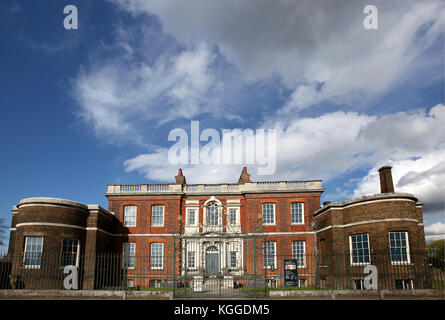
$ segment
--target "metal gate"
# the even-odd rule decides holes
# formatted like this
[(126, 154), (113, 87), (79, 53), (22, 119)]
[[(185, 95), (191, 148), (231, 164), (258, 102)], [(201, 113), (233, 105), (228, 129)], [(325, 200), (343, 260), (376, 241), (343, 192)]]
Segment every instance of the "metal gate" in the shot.
[(264, 245), (266, 240), (264, 236), (250, 236), (242, 234), (229, 234), (209, 233), (190, 236), (178, 236), (174, 242), (175, 262), (175, 278), (174, 297), (265, 297), (267, 293), (267, 285), (264, 255)]

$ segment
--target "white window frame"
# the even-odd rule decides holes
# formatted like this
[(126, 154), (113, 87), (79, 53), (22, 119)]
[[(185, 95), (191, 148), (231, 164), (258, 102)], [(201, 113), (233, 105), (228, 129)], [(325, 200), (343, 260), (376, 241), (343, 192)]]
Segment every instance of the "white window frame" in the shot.
[(134, 288), (134, 279), (127, 279), (126, 282), (126, 287), (129, 288)]
[[(196, 251), (187, 251), (187, 269), (189, 270), (193, 270), (197, 268), (196, 265)], [(190, 257), (191, 253), (194, 256)]]
[[(216, 201), (210, 201), (205, 208), (205, 225), (210, 228), (222, 227), (221, 218), (221, 204)], [(215, 209), (212, 210), (216, 210), (213, 214), (217, 213), (216, 214), (216, 224), (210, 224), (210, 221), (215, 221), (215, 217), (213, 215), (212, 219), (209, 219), (210, 207), (210, 205), (212, 205), (211, 207)]]
[[(165, 206), (163, 205), (152, 205), (151, 208), (151, 226), (154, 227), (164, 227), (165, 208)], [(158, 208), (162, 208), (162, 213), (161, 217), (162, 219), (162, 223), (154, 223), (154, 218), (155, 208), (158, 209)]]
[[(272, 269), (276, 270), (277, 268), (277, 259), (276, 242), (274, 241), (266, 241), (265, 244), (263, 255), (263, 265), (264, 269)], [(268, 244), (272, 244), (273, 246), (273, 266), (269, 265), (269, 261), (268, 257), (271, 256), (268, 251), (269, 250), (267, 246)]]
[[(43, 252), (43, 245), (44, 237), (40, 236), (26, 236), (25, 239), (25, 243), (23, 261), (23, 266), (28, 269), (39, 269), (41, 268)], [(27, 250), (28, 248), (28, 242), (31, 238), (36, 239), (41, 239), (40, 244), (38, 244), (40, 247), (40, 251)], [(39, 253), (40, 255), (40, 259), (39, 264), (26, 264), (27, 256), (28, 253), (32, 254), (31, 255)], [(32, 260), (36, 259), (33, 257), (31, 257), (31, 261)], [(30, 244), (31, 246), (34, 244)]]
[(402, 285), (402, 290), (413, 290), (414, 288), (413, 284), (413, 280), (411, 279), (396, 279), (396, 287), (397, 285), (397, 281), (401, 281)]
[(63, 267), (68, 266), (62, 264), (63, 260), (63, 255), (64, 241), (66, 240), (77, 241), (76, 259), (75, 266), (78, 267), (79, 265), (80, 246), (80, 241), (79, 239), (69, 238), (63, 238), (62, 241), (61, 253), (61, 257), (60, 266)]
[[(230, 251), (229, 252), (229, 264), (230, 268), (235, 269), (239, 267), (238, 258), (238, 252), (234, 250)], [(232, 255), (234, 254), (235, 261), (235, 265), (233, 267), (232, 263), (233, 262), (232, 260)]]
[[(238, 209), (234, 208), (228, 208), (228, 221), (230, 226), (237, 226), (238, 224)], [(232, 214), (234, 214), (234, 222), (233, 224), (232, 217), (233, 217)]]
[[(367, 233), (359, 233), (361, 234), (356, 234), (352, 235), (349, 236), (350, 257), (350, 265), (367, 265), (371, 264), (370, 244), (369, 234)], [(353, 245), (352, 238), (358, 236), (361, 235), (361, 236), (366, 235), (367, 237), (367, 248), (359, 248), (362, 249), (367, 249), (368, 251), (368, 262), (353, 262), (353, 249)], [(354, 249), (355, 250), (357, 250), (358, 249)]]
[[(152, 242), (150, 245), (150, 269), (153, 270), (159, 270), (163, 269), (164, 265), (163, 266), (164, 254), (164, 243), (160, 242)], [(159, 256), (155, 255), (153, 255), (154, 249), (153, 251), (155, 245), (161, 245), (160, 266), (157, 264), (155, 265), (153, 261), (155, 261), (152, 259)]]
[[(407, 231), (390, 231), (388, 234), (389, 243), (390, 255), (391, 264), (394, 265), (402, 265), (411, 264), (410, 254), (409, 241), (409, 236)], [(401, 261), (393, 260), (393, 256), (391, 244), (391, 233), (397, 233), (401, 234), (403, 233), (405, 234), (406, 248), (406, 253), (407, 259), (406, 261), (402, 260)]]
[[(197, 212), (198, 212), (197, 208), (188, 208), (187, 211), (187, 218), (186, 225), (189, 226), (197, 226), (198, 224), (198, 220), (199, 216), (197, 216)], [(192, 225), (190, 222), (190, 220), (191, 214), (193, 211), (194, 222)]]
[[(297, 263), (297, 268), (305, 268), (306, 266), (306, 241), (300, 240), (294, 240), (296, 241), (292, 241), (292, 259), (294, 259), (298, 261), (303, 263)], [(302, 253), (300, 252), (298, 252), (298, 244), (302, 244)], [(302, 257), (302, 260), (298, 259), (298, 256)]]
[[(291, 224), (294, 225), (301, 225), (305, 223), (304, 214), (304, 202), (300, 202), (296, 201), (295, 202), (291, 202), (290, 206), (291, 214)], [(293, 206), (296, 205), (298, 209), (301, 205), (301, 213), (295, 212), (293, 210)], [(293, 219), (294, 221), (293, 217), (295, 216), (299, 217), (297, 216), (301, 215), (301, 222), (294, 222)]]
[[(124, 208), (124, 227), (136, 227), (137, 223), (137, 215), (138, 207), (134, 205), (125, 205)], [(127, 214), (127, 208), (135, 208), (134, 212), (128, 212)], [(133, 216), (134, 213), (134, 218)]]
[[(262, 204), (262, 219), (263, 225), (267, 226), (268, 225), (276, 225), (276, 216), (275, 203), (267, 202)], [(272, 207), (273, 213), (272, 211), (273, 222), (265, 222), (265, 206), (269, 206), (267, 205), (271, 205)], [(269, 215), (270, 215), (270, 213), (266, 213)]]
[[(132, 242), (124, 242), (122, 246), (122, 268), (125, 269), (131, 270), (135, 269), (136, 251), (136, 243)], [(132, 263), (127, 263), (130, 261)], [(128, 259), (130, 260), (125, 260)]]

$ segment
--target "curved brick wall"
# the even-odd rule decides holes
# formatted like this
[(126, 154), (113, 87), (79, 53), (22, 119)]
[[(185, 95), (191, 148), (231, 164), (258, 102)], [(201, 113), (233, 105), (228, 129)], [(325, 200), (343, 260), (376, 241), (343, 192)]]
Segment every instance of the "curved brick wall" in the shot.
[(17, 206), (18, 211), (15, 214), (14, 226), (15, 230), (14, 252), (22, 252), (24, 247), (24, 240), (26, 236), (44, 236), (43, 253), (50, 254), (56, 254), (60, 252), (62, 238), (75, 238), (80, 240), (81, 244), (81, 248), (84, 248), (86, 229), (89, 212), (87, 206), (80, 203), (62, 199), (48, 198), (29, 198), (21, 201)]
[(369, 233), (371, 251), (388, 251), (389, 240), (388, 233), (392, 231), (407, 231), (409, 234), (409, 240), (410, 250), (418, 252), (425, 250), (425, 244), (423, 228), (423, 221), (421, 209), (416, 198), (413, 195), (392, 193), (393, 194), (381, 194), (354, 199), (349, 201), (338, 203), (328, 203), (314, 213), (314, 218), (317, 224), (318, 236), (319, 241), (326, 241), (323, 249), (329, 251), (348, 252), (349, 248), (349, 236), (354, 234)]
[[(60, 263), (62, 242), (64, 238), (79, 240), (80, 246), (80, 254), (84, 253), (86, 240), (86, 229), (89, 212), (87, 205), (76, 202), (62, 199), (50, 198), (28, 198), (21, 201), (17, 206), (17, 210), (14, 214), (11, 236), (14, 237), (11, 248), (13, 261), (12, 266), (12, 279), (17, 287), (32, 288), (47, 287), (49, 283), (54, 283), (56, 289), (61, 287), (64, 274)], [(27, 268), (23, 266), (23, 254), (26, 237), (43, 237), (42, 262), (42, 268)]]

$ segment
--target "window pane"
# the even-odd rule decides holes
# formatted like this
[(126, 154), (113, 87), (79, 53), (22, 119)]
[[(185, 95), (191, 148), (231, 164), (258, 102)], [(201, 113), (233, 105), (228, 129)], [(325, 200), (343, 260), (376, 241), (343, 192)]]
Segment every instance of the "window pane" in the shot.
[(229, 223), (232, 225), (236, 225), (236, 211), (235, 209), (231, 209), (230, 211), (229, 218)]
[(24, 266), (36, 267), (40, 267), (41, 264), (42, 252), (43, 237), (26, 237), (25, 240)]
[[(407, 233), (405, 232), (391, 232), (389, 233), (390, 245), (390, 249), (391, 261), (394, 262), (407, 262), (409, 261), (408, 250)], [(395, 239), (395, 241), (393, 240), (391, 239)]]
[(271, 267), (275, 268), (275, 247), (276, 243), (274, 242), (265, 242), (264, 251), (264, 266), (269, 268)]
[(136, 226), (136, 222), (137, 208), (136, 206), (125, 206), (124, 209), (124, 226), (129, 227), (134, 227)]
[(189, 210), (189, 225), (195, 225), (195, 210)]
[(135, 266), (135, 243), (124, 243), (123, 246), (123, 267), (126, 268), (134, 268)]
[(207, 224), (211, 226), (217, 226), (218, 224), (218, 214), (219, 212), (217, 204), (215, 202), (211, 202), (207, 207)]
[(370, 261), (370, 255), (368, 238), (368, 234), (361, 234), (359, 235), (354, 235), (350, 236), (351, 246), (351, 251), (352, 263), (369, 263)]
[(150, 264), (151, 268), (163, 268), (163, 244), (161, 243), (153, 243), (151, 244), (150, 257)]
[(291, 203), (291, 223), (298, 224), (304, 223), (303, 222), (303, 203)]
[(164, 224), (164, 206), (160, 205), (156, 205), (158, 206), (152, 206), (152, 225), (155, 226), (163, 226)]
[(303, 241), (295, 241), (293, 242), (292, 243), (292, 259), (296, 259), (297, 261), (297, 266), (300, 267), (304, 267), (305, 265), (305, 242)]
[(230, 254), (230, 262), (231, 268), (236, 268), (237, 266), (237, 255), (236, 251), (231, 251)]
[(78, 248), (79, 244), (78, 240), (70, 239), (63, 239), (62, 244), (61, 265), (62, 266), (72, 265), (76, 266), (77, 264), (77, 260)]
[(274, 224), (275, 222), (275, 215), (274, 204), (269, 203), (267, 204), (263, 204), (262, 208), (263, 224)]
[(186, 254), (188, 254), (188, 268), (195, 268), (195, 253), (194, 251), (190, 251)]

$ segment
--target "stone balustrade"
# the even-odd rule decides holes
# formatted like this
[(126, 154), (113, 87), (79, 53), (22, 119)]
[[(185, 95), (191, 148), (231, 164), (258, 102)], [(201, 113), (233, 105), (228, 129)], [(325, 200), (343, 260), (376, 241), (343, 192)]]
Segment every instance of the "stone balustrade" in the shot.
[(163, 194), (167, 193), (176, 194), (236, 194), (262, 192), (294, 192), (323, 191), (322, 187), (321, 180), (309, 180), (307, 181), (287, 181), (265, 182), (251, 182), (240, 184), (187, 184), (183, 185), (179, 184), (134, 184), (128, 185), (112, 184), (108, 185), (106, 195), (133, 194)]

